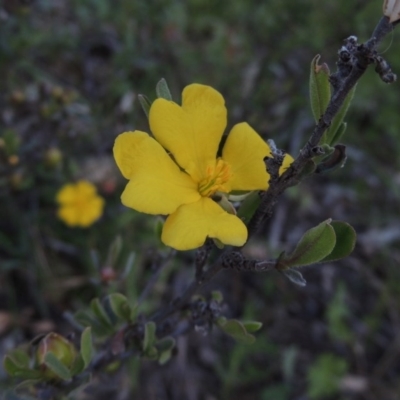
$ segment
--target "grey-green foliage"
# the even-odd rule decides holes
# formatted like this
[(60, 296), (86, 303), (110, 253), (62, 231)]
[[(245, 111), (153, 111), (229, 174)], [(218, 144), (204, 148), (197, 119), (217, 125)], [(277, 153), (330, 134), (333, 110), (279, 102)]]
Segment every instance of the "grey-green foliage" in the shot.
[(348, 365), (345, 359), (330, 353), (325, 353), (318, 356), (318, 357), (309, 369), (307, 374), (308, 380), (308, 388), (307, 392), (311, 400), (319, 400), (323, 399), (327, 396), (331, 396), (338, 393), (340, 380), (345, 374), (348, 369)]

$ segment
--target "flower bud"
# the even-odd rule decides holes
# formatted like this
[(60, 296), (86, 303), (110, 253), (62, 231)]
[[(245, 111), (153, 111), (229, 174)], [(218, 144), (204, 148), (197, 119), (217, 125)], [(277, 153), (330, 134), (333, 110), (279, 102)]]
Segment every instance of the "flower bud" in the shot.
[(41, 339), (38, 345), (36, 352), (36, 357), (38, 365), (39, 365), (44, 373), (44, 377), (51, 379), (57, 379), (58, 377), (55, 373), (48, 368), (45, 363), (45, 357), (49, 352), (53, 353), (58, 360), (65, 366), (68, 368), (72, 367), (77, 355), (77, 351), (72, 343), (62, 336), (55, 333), (51, 332)]
[(46, 151), (45, 156), (44, 154), (44, 159), (46, 166), (53, 168), (59, 165), (62, 160), (63, 155), (61, 151), (57, 148), (56, 147), (52, 147)]

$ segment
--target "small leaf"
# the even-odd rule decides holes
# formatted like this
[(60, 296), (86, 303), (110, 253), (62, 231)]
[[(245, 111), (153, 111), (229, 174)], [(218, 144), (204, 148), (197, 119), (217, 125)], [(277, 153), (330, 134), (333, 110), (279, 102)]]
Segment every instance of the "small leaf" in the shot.
[(237, 212), (237, 216), (245, 223), (249, 222), (257, 209), (261, 202), (261, 198), (259, 192), (260, 191), (254, 191), (246, 197), (239, 208)]
[(16, 373), (21, 370), (21, 367), (16, 363), (14, 361), (8, 354), (4, 359), (3, 361), (3, 365), (6, 372), (11, 376), (15, 376)]
[(222, 303), (223, 299), (223, 295), (221, 291), (216, 290), (211, 292), (211, 298), (218, 303)]
[(170, 349), (171, 350), (166, 350), (160, 353), (159, 358), (158, 360), (160, 365), (163, 365), (168, 362), (172, 355), (172, 350)]
[(143, 351), (146, 353), (153, 346), (156, 340), (156, 334), (155, 336), (156, 330), (156, 324), (152, 321), (146, 322), (145, 329), (143, 345)]
[(224, 332), (232, 337), (237, 341), (241, 342), (245, 344), (251, 344), (255, 342), (255, 337), (247, 332), (244, 326), (240, 321), (232, 319), (233, 320), (227, 320), (223, 317), (216, 320), (217, 324)]
[(166, 337), (161, 340), (157, 343), (157, 348), (159, 352), (159, 356), (158, 360), (160, 365), (164, 364), (170, 359), (172, 355), (172, 351), (175, 346), (176, 342), (174, 338), (170, 337)]
[(282, 271), (281, 271), (291, 282), (297, 285), (302, 287), (306, 286), (307, 282), (299, 271), (294, 269), (287, 269)]
[(30, 360), (30, 358), (26, 351), (23, 350), (19, 348), (12, 350), (8, 355), (8, 356), (15, 364), (21, 368), (29, 368)]
[(64, 380), (70, 380), (71, 378), (71, 374), (67, 367), (51, 352), (48, 352), (44, 357), (44, 364), (56, 375), (60, 378)]
[(84, 310), (80, 310), (75, 313), (73, 317), (76, 322), (80, 325), (84, 327), (91, 326), (91, 327), (95, 327), (96, 329), (100, 329), (103, 327), (100, 323), (90, 311)]
[(149, 118), (149, 114), (151, 106), (151, 103), (149, 99), (145, 96), (141, 94), (139, 94), (138, 97), (140, 103), (143, 110), (147, 117), (148, 118)]
[(310, 94), (310, 98), (311, 106), (315, 121), (317, 122), (321, 117), (325, 111), (329, 103), (331, 95), (329, 78), (330, 74), (329, 68), (326, 62), (319, 66), (320, 54), (314, 57), (311, 63), (310, 79), (309, 84)]
[(78, 355), (74, 361), (70, 371), (72, 377), (73, 376), (74, 376), (81, 373), (85, 368), (85, 363), (81, 355)]
[(354, 86), (350, 91), (343, 102), (341, 107), (333, 119), (331, 124), (328, 129), (324, 134), (326, 141), (324, 142), (332, 146), (336, 143), (336, 138), (338, 139), (340, 138), (337, 134), (347, 113), (355, 92), (356, 86)]
[(118, 235), (114, 240), (110, 246), (108, 251), (106, 263), (107, 267), (114, 267), (122, 249), (122, 240), (121, 236)]
[(133, 304), (135, 305), (131, 306), (130, 321), (130, 322), (134, 322), (136, 319), (139, 309), (139, 304)]
[(93, 346), (91, 332), (91, 328), (87, 327), (83, 332), (81, 336), (81, 340), (80, 343), (81, 347), (80, 351), (82, 358), (84, 362), (84, 368), (88, 368), (87, 367), (90, 363), (92, 359), (94, 350), (93, 351)]
[(257, 331), (262, 328), (263, 323), (258, 321), (241, 321), (241, 322), (248, 333), (258, 332)]
[(336, 243), (334, 248), (330, 254), (320, 262), (325, 262), (337, 260), (348, 256), (353, 250), (355, 246), (356, 240), (356, 233), (353, 227), (347, 223), (342, 221), (332, 221), (331, 225), (335, 231), (336, 237)]
[(159, 355), (158, 351), (156, 347), (153, 346), (149, 348), (144, 352), (144, 355), (148, 358), (152, 360), (156, 360), (159, 356)]
[(313, 264), (319, 262), (331, 253), (336, 243), (336, 237), (334, 228), (330, 224), (332, 219), (328, 219), (317, 226), (307, 231), (300, 240), (292, 254), (288, 255), (284, 254), (277, 262), (277, 269), (280, 270), (288, 268)]
[(157, 83), (156, 88), (157, 98), (162, 98), (167, 100), (172, 101), (172, 96), (167, 83), (165, 79), (163, 78)]
[(131, 309), (131, 308), (127, 299), (125, 296), (119, 293), (114, 293), (108, 296), (107, 295), (106, 301), (108, 301), (110, 305), (110, 307), (113, 313), (118, 317), (126, 321), (130, 321)]
[(111, 327), (113, 325), (111, 321), (109, 316), (98, 298), (96, 298), (91, 301), (90, 306), (90, 307), (94, 314), (103, 325), (107, 327)]
[(342, 122), (338, 129), (337, 129), (336, 133), (331, 140), (332, 145), (333, 145), (339, 142), (344, 134), (347, 128), (347, 124), (346, 122)]
[(166, 337), (157, 342), (157, 348), (161, 351), (170, 350), (174, 348), (176, 344), (176, 342), (174, 338), (169, 336), (167, 337)]

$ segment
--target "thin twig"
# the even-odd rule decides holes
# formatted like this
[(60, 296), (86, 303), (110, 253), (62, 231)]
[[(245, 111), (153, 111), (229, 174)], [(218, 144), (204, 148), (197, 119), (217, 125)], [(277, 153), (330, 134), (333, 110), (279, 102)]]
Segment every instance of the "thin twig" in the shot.
[[(364, 44), (355, 46), (351, 68), (338, 62), (338, 70), (332, 77), (334, 89), (332, 97), (326, 111), (320, 119), (309, 139), (297, 158), (286, 172), (280, 176), (276, 176), (270, 182), (269, 189), (262, 194), (262, 202), (250, 222), (248, 228), (250, 237), (256, 233), (263, 222), (272, 215), (273, 208), (279, 197), (287, 188), (296, 184), (300, 181), (300, 176), (303, 170), (316, 153), (317, 148), (323, 134), (330, 125), (335, 115), (336, 115), (348, 94), (365, 72), (367, 68), (376, 58), (376, 48), (386, 35), (393, 30), (395, 24), (390, 24), (387, 17), (382, 17), (369, 40)], [(211, 280), (222, 269), (227, 267), (241, 270), (266, 271), (273, 269), (275, 265), (275, 261), (259, 261), (240, 259), (238, 249), (230, 247), (224, 250), (206, 272), (201, 273), (202, 266), (197, 272), (195, 280), (190, 284), (181, 296), (174, 299), (169, 305), (152, 316), (151, 320), (157, 323), (162, 322), (173, 314), (182, 310), (190, 299), (200, 288)]]

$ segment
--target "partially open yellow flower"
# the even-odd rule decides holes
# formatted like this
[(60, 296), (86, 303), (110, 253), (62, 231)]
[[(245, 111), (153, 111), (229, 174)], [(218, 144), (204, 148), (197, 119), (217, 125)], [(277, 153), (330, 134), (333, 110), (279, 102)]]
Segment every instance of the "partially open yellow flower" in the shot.
[(104, 206), (104, 199), (98, 195), (96, 187), (92, 183), (82, 180), (75, 183), (67, 184), (63, 186), (57, 194), (56, 200), (59, 203), (58, 216), (64, 223), (71, 227), (87, 227), (91, 225), (102, 215)]
[[(225, 244), (240, 246), (247, 241), (247, 228), (237, 216), (227, 212), (212, 199), (215, 194), (227, 194), (232, 191), (267, 190), (269, 178), (263, 159), (271, 155), (270, 148), (254, 130), (246, 123), (241, 123), (234, 126), (227, 138), (220, 156), (217, 155), (220, 142), (227, 123), (227, 113), (223, 97), (211, 87), (193, 83), (185, 88), (182, 95), (182, 107), (171, 101), (160, 98), (154, 101), (151, 107), (149, 117), (150, 127), (155, 139), (142, 131), (126, 132), (117, 137), (114, 148), (114, 155), (116, 162), (122, 173), (129, 181), (121, 197), (123, 204), (144, 213), (169, 215), (164, 225), (161, 240), (167, 245), (179, 250), (187, 250), (199, 247), (204, 243), (207, 237), (215, 238)], [(286, 157), (282, 170), (290, 164), (292, 158)]]

